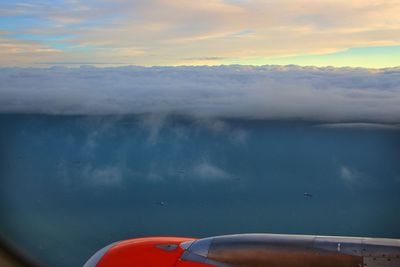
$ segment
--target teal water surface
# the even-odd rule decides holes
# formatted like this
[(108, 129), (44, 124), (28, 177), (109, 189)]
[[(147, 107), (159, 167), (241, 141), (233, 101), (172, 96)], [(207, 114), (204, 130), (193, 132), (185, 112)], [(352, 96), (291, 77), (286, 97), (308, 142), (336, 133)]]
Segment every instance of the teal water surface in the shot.
[(233, 233), (257, 232), (385, 237), (400, 238), (400, 130), (386, 128), (354, 128), (326, 127), (317, 122), (197, 119), (159, 116), (93, 117), (24, 115), (0, 115), (0, 170), (1, 178), (0, 211), (0, 233), (48, 266), (72, 267), (81, 265), (99, 248), (117, 240), (143, 236), (168, 235), (201, 237)]

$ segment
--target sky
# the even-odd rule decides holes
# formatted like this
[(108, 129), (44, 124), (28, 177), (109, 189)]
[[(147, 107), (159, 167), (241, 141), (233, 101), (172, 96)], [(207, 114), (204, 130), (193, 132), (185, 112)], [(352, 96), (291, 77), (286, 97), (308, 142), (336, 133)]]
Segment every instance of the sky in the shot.
[(318, 1), (302, 0), (215, 0), (202, 1), (182, 0), (137, 0), (133, 1), (115, 0), (56, 0), (52, 1), (38, 0), (24, 1), (2, 0), (0, 4), (0, 67), (44, 67), (56, 65), (78, 66), (87, 64), (101, 66), (137, 65), (142, 66), (211, 65), (232, 64), (255, 65), (283, 65), (292, 64), (304, 66), (321, 66), (379, 68), (400, 66), (400, 0), (322, 0)]

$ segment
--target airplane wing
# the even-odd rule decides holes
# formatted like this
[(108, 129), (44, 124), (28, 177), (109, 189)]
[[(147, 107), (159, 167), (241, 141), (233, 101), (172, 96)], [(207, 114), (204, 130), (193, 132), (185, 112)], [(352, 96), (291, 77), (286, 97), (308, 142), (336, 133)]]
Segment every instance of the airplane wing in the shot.
[(152, 267), (280, 267), (400, 267), (400, 240), (396, 239), (316, 236), (298, 235), (252, 234), (240, 234), (211, 237), (200, 239), (173, 237), (152, 237), (133, 239), (114, 243), (97, 252), (83, 267), (120, 267), (127, 266)]

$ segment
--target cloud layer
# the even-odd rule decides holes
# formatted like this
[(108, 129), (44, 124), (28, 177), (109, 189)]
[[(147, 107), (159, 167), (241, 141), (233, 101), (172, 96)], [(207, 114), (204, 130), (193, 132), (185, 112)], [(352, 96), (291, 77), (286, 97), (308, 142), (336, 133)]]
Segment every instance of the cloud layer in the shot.
[(394, 68), (377, 70), (354, 68), (325, 68), (286, 66), (265, 66), (261, 67), (243, 66), (189, 67), (148, 67), (104, 68), (84, 67), (72, 69), (60, 67), (45, 69), (25, 68), (6, 68), (0, 70), (0, 113), (28, 113), (74, 115), (112, 115), (145, 114), (167, 115), (174, 114), (204, 117), (270, 119), (298, 119), (340, 122), (367, 122), (400, 123), (400, 68)]

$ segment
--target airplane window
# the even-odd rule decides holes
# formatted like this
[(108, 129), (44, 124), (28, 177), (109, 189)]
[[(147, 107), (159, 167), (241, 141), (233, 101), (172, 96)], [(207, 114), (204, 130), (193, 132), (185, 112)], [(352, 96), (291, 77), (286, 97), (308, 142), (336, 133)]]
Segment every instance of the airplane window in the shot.
[[(174, 1), (19, 1), (3, 0), (0, 5), (0, 238), (3, 242), (0, 260), (9, 261), (10, 266), (50, 266), (65, 267), (82, 266), (97, 251), (117, 241), (148, 236), (169, 236), (197, 238), (244, 233), (263, 233), (400, 238), (400, 45), (398, 37), (400, 4), (395, 1), (268, 1), (248, 0)], [(183, 244), (158, 244), (164, 253), (187, 249)]]

